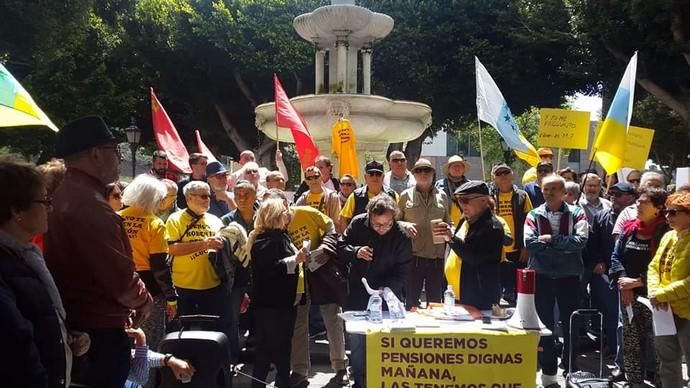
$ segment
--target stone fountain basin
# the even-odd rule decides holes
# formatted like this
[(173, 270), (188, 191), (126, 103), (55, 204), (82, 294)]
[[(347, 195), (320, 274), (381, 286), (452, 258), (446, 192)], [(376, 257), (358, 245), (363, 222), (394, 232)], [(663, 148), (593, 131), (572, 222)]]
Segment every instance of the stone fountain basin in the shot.
[[(373, 95), (345, 94), (321, 94), (299, 96), (291, 99), (292, 103), (305, 120), (310, 133), (316, 142), (330, 144), (332, 127), (340, 115), (350, 120), (354, 129), (357, 143), (377, 143), (383, 145), (388, 143), (405, 142), (418, 138), (431, 123), (431, 108), (427, 105), (422, 103), (402, 100), (393, 100), (385, 97)], [(275, 110), (275, 103), (266, 103), (255, 107), (256, 127), (270, 138), (276, 141)], [(280, 141), (294, 142), (289, 128), (279, 128), (278, 135)]]

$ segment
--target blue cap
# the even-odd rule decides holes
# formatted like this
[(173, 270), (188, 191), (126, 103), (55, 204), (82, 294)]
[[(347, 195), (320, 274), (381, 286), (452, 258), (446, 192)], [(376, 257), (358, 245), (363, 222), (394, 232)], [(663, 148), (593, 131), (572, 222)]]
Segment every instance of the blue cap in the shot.
[(206, 176), (208, 177), (221, 173), (227, 173), (225, 166), (221, 163), (217, 161), (209, 162), (206, 168)]
[(619, 191), (623, 193), (629, 193), (631, 194), (635, 192), (634, 188), (630, 183), (624, 182), (620, 182), (610, 187), (609, 190), (615, 190)]

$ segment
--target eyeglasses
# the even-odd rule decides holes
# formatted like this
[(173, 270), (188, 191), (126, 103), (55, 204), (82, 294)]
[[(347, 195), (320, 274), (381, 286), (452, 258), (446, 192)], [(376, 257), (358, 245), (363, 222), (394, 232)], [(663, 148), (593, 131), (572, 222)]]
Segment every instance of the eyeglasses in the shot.
[(51, 208), (52, 206), (52, 200), (50, 199), (45, 199), (43, 200), (34, 200), (30, 202), (32, 203), (36, 203), (44, 205), (47, 208)]
[(420, 168), (416, 169), (412, 172), (417, 173), (433, 173), (434, 170), (431, 168), (425, 167)]
[(367, 175), (371, 177), (375, 177), (373, 176), (379, 177), (383, 175), (383, 173), (378, 171), (369, 171), (371, 172), (367, 172)]
[(203, 200), (207, 200), (210, 199), (211, 196), (208, 194), (189, 194), (192, 196), (198, 197)]
[[(511, 171), (507, 170), (502, 170), (494, 173), (494, 176), (505, 176), (511, 174)], [(547, 170), (542, 170), (542, 172), (546, 171)]]
[(354, 183), (346, 182), (340, 182), (340, 186), (352, 186), (356, 185)]
[(316, 180), (320, 178), (320, 175), (313, 175), (311, 176), (306, 176), (305, 179), (308, 180)]
[(253, 170), (254, 169), (250, 170), (246, 170), (243, 172), (248, 173), (254, 174), (258, 173), (258, 170)]
[(629, 178), (628, 183), (635, 183), (639, 184), (641, 180), (639, 179), (630, 179)]
[(391, 162), (394, 163), (399, 163), (404, 162), (407, 160), (403, 158), (397, 158), (395, 159), (391, 159)]
[(394, 223), (392, 220), (390, 223), (371, 223), (372, 228), (384, 230), (392, 228), (392, 227)]
[(688, 213), (688, 210), (682, 209), (667, 209), (663, 210), (664, 215), (668, 217), (673, 217), (677, 215), (679, 213)]

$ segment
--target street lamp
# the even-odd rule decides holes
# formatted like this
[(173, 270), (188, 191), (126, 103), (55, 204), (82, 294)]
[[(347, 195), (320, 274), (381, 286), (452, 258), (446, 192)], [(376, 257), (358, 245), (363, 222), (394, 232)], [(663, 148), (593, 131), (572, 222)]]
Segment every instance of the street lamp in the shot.
[(135, 120), (132, 116), (130, 126), (126, 127), (124, 130), (128, 142), (130, 146), (132, 157), (132, 178), (134, 178), (136, 173), (136, 150), (139, 144), (141, 135), (141, 131), (136, 124)]
[(500, 139), (500, 144), (503, 154), (505, 163), (509, 165), (511, 165), (512, 161), (512, 156), (511, 149), (506, 142), (502, 139)]

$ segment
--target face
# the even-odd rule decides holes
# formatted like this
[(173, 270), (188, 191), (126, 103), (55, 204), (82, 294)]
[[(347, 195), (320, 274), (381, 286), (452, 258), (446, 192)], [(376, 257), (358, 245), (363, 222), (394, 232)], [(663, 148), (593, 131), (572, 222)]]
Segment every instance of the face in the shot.
[(564, 185), (559, 182), (550, 182), (542, 186), (542, 191), (546, 202), (552, 204), (556, 204), (562, 202), (564, 196), (566, 191)]
[(666, 209), (666, 217), (669, 224), (674, 230), (679, 231), (685, 230), (690, 228), (690, 212), (684, 208), (674, 205)]
[(627, 182), (631, 184), (635, 189), (638, 189), (640, 185), (641, 175), (639, 172), (635, 171), (632, 172), (627, 175)]
[(235, 200), (237, 207), (241, 210), (247, 210), (252, 209), (256, 201), (256, 195), (255, 191), (245, 188), (236, 188), (234, 191)]
[(108, 198), (108, 202), (113, 210), (117, 211), (121, 210), (123, 206), (122, 199), (122, 193), (120, 188), (116, 185), (111, 192)]
[(609, 191), (610, 199), (612, 203), (614, 210), (619, 211), (635, 202), (635, 198), (632, 194), (628, 193), (624, 193), (618, 190), (614, 189)]
[(389, 232), (392, 228), (395, 222), (393, 213), (387, 212), (381, 215), (372, 215), (370, 218), (370, 226), (376, 233), (380, 235), (384, 235)]
[(572, 182), (574, 181), (574, 177), (572, 173), (568, 172), (565, 172), (561, 174), (561, 178), (562, 176), (567, 183), (569, 181)]
[(463, 213), (463, 218), (470, 219), (476, 217), (482, 214), (488, 207), (488, 196), (483, 195), (470, 194), (472, 195), (464, 195), (459, 197), (458, 200)]
[(463, 176), (464, 176), (465, 170), (465, 165), (459, 161), (448, 166), (448, 175), (453, 178), (459, 178)]
[(512, 190), (513, 180), (513, 171), (505, 169), (499, 169), (493, 176), (493, 180), (495, 184), (501, 192), (507, 192)]
[(425, 188), (430, 186), (433, 183), (434, 171), (432, 168), (426, 167), (422, 167), (414, 170), (413, 174), (415, 178), (417, 185)]
[(383, 187), (383, 173), (378, 171), (371, 171), (366, 173), (365, 177), (365, 181), (370, 191), (376, 192), (377, 193), (381, 191)]
[(348, 177), (345, 177), (341, 179), (340, 184), (340, 192), (344, 194), (343, 195), (347, 197), (348, 196), (353, 192), (356, 186), (356, 184), (354, 180)]
[(595, 197), (599, 195), (601, 191), (601, 183), (598, 179), (592, 178), (588, 178), (585, 183), (584, 187), (585, 195), (589, 197)]
[(397, 175), (404, 175), (407, 169), (405, 156), (403, 155), (396, 154), (396, 156), (392, 158), (391, 158), (389, 162), (391, 171)]
[(279, 176), (274, 176), (270, 178), (267, 178), (266, 184), (268, 189), (274, 189), (285, 190), (286, 186), (285, 180), (283, 176), (281, 175)]
[(207, 182), (211, 187), (213, 191), (221, 191), (226, 190), (227, 186), (227, 182), (228, 172), (223, 172), (221, 173), (215, 174), (207, 178)]
[(641, 187), (643, 187), (664, 188), (664, 182), (663, 182), (655, 177), (649, 177), (643, 182), (641, 182)]
[(159, 210), (164, 211), (170, 209), (175, 201), (177, 197), (177, 192), (174, 187), (167, 187), (167, 193), (166, 195), (161, 202), (159, 206)]
[(322, 184), (320, 172), (311, 170), (305, 173), (305, 180), (311, 192), (312, 191), (316, 191), (320, 189)]
[(152, 168), (152, 170), (160, 177), (164, 177), (168, 167), (168, 160), (163, 158), (162, 158), (157, 157), (153, 159)]
[(208, 211), (210, 206), (210, 194), (209, 190), (205, 189), (197, 189), (186, 196), (188, 208), (198, 215), (200, 215)]
[(196, 163), (192, 163), (190, 166), (192, 170), (192, 175), (196, 176), (197, 177), (201, 177), (205, 176), (206, 170), (206, 169), (208, 162), (207, 158), (199, 158)]
[(544, 162), (548, 163), (552, 163), (553, 159), (553, 155), (542, 155), (544, 156), (540, 156), (541, 161)]
[(255, 161), (255, 157), (253, 153), (254, 152), (248, 151), (243, 151), (240, 156), (239, 163), (243, 165), (248, 162), (253, 162)]
[(251, 183), (255, 186), (258, 184), (260, 178), (258, 169), (250, 168), (248, 169), (244, 169), (244, 171), (243, 178)]
[(315, 165), (319, 170), (321, 174), (322, 180), (324, 182), (330, 179), (330, 169), (325, 161), (321, 160), (315, 163)]
[(553, 174), (553, 169), (546, 167), (540, 167), (538, 168), (537, 169), (537, 181), (540, 185), (542, 180), (545, 177)]
[(563, 199), (565, 202), (571, 205), (573, 205), (575, 202), (577, 198), (569, 191), (566, 190)]
[(656, 208), (647, 195), (642, 194), (637, 201), (637, 209), (638, 213), (637, 218), (643, 222), (649, 222), (658, 217), (661, 212), (661, 208)]
[(119, 177), (119, 168), (120, 164), (123, 159), (117, 144), (109, 144), (95, 147), (95, 153), (92, 154), (94, 164), (101, 173), (101, 181), (107, 183), (117, 181)]
[(48, 228), (48, 214), (52, 209), (52, 203), (48, 196), (45, 188), (41, 187), (32, 197), (32, 201), (29, 208), (16, 213), (16, 221), (19, 225), (26, 233), (27, 236), (33, 236), (47, 232)]

